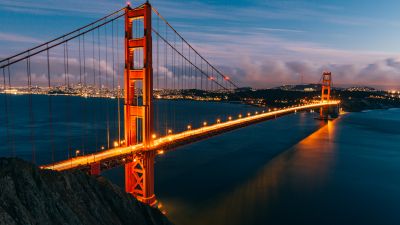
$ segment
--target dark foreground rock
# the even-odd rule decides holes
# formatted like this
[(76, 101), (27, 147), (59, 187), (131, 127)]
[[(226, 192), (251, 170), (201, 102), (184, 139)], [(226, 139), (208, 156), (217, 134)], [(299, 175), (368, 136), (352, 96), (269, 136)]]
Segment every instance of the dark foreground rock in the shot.
[(23, 225), (36, 224), (43, 224), (104, 225), (132, 224), (139, 225), (163, 225), (171, 224), (163, 214), (157, 209), (150, 207), (139, 202), (134, 198), (102, 177), (96, 178), (89, 176), (81, 171), (65, 172), (60, 172), (45, 170), (40, 170), (31, 164), (19, 159), (11, 158), (0, 158), (0, 224), (3, 225), (19, 224)]

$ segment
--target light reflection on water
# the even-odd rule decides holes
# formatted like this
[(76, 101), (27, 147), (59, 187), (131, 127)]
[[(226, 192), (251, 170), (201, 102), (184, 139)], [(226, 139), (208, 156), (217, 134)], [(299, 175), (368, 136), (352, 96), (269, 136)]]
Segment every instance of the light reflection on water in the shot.
[[(278, 194), (280, 185), (293, 185), (286, 179), (292, 177), (294, 170), (297, 174), (301, 174), (301, 182), (304, 187), (300, 187), (297, 183), (295, 188), (316, 188), (323, 183), (330, 166), (334, 161), (334, 144), (330, 141), (335, 132), (334, 122), (329, 121), (328, 124), (304, 139), (291, 149), (279, 155), (273, 159), (246, 182), (236, 187), (228, 193), (222, 194), (212, 201), (208, 202), (204, 207), (195, 211), (189, 210), (198, 207), (185, 205), (181, 202), (163, 202), (172, 219), (177, 216), (177, 224), (216, 224), (220, 225), (251, 224), (258, 224), (262, 219), (262, 213), (260, 213), (260, 208), (268, 209), (268, 202), (273, 201), (280, 195)], [(331, 157), (322, 157), (321, 155), (331, 154)], [(185, 216), (173, 215), (178, 213)]]
[[(284, 151), (279, 143), (296, 139), (295, 135), (301, 131), (297, 126), (306, 127), (312, 124), (317, 128), (315, 121), (309, 120), (309, 116), (303, 114), (296, 117), (298, 124), (294, 123), (293, 117), (282, 118), (259, 125), (260, 130), (255, 127), (244, 128), (231, 136), (220, 138), (224, 140), (235, 138), (241, 141), (246, 138), (248, 146), (243, 145), (241, 149), (245, 154), (228, 159), (235, 161), (240, 169), (246, 170), (247, 179), (243, 179), (238, 170), (222, 160), (213, 162), (219, 164), (218, 170), (224, 171), (225, 175), (217, 178), (213, 174), (218, 172), (213, 168), (198, 168), (208, 175), (208, 179), (200, 179), (196, 182), (186, 176), (175, 179), (169, 176), (175, 183), (174, 190), (168, 188), (171, 184), (163, 181), (159, 186), (165, 191), (159, 191), (159, 198), (163, 203), (170, 219), (178, 225), (195, 224), (229, 225), (244, 224), (248, 225), (269, 224), (309, 224), (340, 225), (344, 224), (381, 225), (395, 225), (400, 224), (400, 144), (400, 109), (395, 110), (382, 110), (359, 113), (350, 113), (322, 127), (307, 137), (301, 139)], [(255, 164), (262, 162), (256, 160), (273, 149), (281, 149), (280, 153), (274, 157), (270, 155), (260, 167), (244, 162), (248, 155), (257, 155), (252, 159)], [(229, 182), (230, 173), (237, 174), (237, 183)], [(227, 146), (220, 144), (216, 149), (223, 152)], [(197, 183), (199, 189), (194, 185), (184, 184), (189, 181)], [(219, 185), (227, 185), (225, 189), (215, 188)], [(188, 168), (195, 178), (199, 175)], [(293, 130), (285, 130), (285, 126), (293, 127)], [(261, 151), (255, 151), (253, 146), (258, 146)], [(165, 168), (162, 161), (158, 168)], [(287, 140), (282, 140), (279, 136), (284, 136)], [(197, 165), (195, 158), (192, 163)], [(182, 169), (188, 169), (183, 164)], [(183, 185), (186, 189), (179, 188)], [(189, 197), (194, 195), (198, 198)]]

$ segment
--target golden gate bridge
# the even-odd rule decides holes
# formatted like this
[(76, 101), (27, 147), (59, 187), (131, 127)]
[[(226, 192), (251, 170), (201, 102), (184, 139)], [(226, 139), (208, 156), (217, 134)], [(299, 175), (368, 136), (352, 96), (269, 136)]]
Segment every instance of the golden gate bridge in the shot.
[[(150, 205), (156, 205), (156, 197), (154, 191), (154, 163), (156, 155), (165, 153), (169, 150), (252, 124), (304, 110), (320, 109), (320, 119), (327, 119), (332, 107), (338, 107), (339, 102), (330, 98), (332, 74), (324, 71), (322, 78), (321, 100), (276, 110), (261, 109), (251, 113), (220, 117), (213, 122), (205, 120), (196, 125), (203, 118), (192, 118), (184, 124), (181, 118), (176, 118), (174, 106), (165, 105), (170, 108), (163, 111), (154, 102), (157, 98), (204, 100), (223, 100), (226, 94), (235, 94), (234, 90), (239, 87), (234, 81), (216, 68), (179, 34), (156, 9), (147, 2), (134, 8), (129, 5), (87, 25), (30, 49), (0, 60), (0, 70), (3, 76), (4, 114), (4, 123), (10, 155), (15, 156), (18, 142), (27, 142), (27, 138), (19, 140), (14, 128), (18, 125), (15, 121), (18, 114), (12, 94), (23, 93), (27, 95), (26, 129), (30, 129), (29, 136), (32, 161), (38, 163), (39, 159), (36, 139), (40, 136), (45, 136), (50, 141), (46, 148), (51, 149), (51, 160), (39, 163), (41, 168), (61, 171), (76, 169), (84, 170), (93, 175), (98, 175), (104, 170), (120, 166), (125, 166), (125, 189), (139, 200)], [(63, 104), (66, 124), (74, 124), (71, 114), (71, 107), (79, 107), (71, 102), (71, 98), (61, 98), (65, 95), (77, 95), (83, 97), (102, 97), (107, 99), (104, 104), (105, 118), (99, 118), (100, 114), (83, 103), (79, 106), (85, 123), (92, 119), (92, 127), (79, 130), (82, 134), (80, 140), (71, 140), (77, 129), (68, 128), (65, 142), (66, 146), (55, 146), (54, 139), (57, 133), (56, 123), (59, 118), (54, 111)], [(36, 129), (36, 121), (47, 120), (48, 133), (39, 133)], [(34, 95), (45, 93), (48, 97), (47, 102), (35, 100)], [(95, 146), (89, 146), (89, 132), (95, 132)], [(34, 112), (35, 108), (47, 108), (47, 115), (38, 115)], [(98, 123), (106, 126), (105, 132), (101, 136), (97, 132)], [(59, 154), (60, 149), (66, 149), (67, 154)], [(75, 143), (80, 143), (79, 150), (75, 150)]]

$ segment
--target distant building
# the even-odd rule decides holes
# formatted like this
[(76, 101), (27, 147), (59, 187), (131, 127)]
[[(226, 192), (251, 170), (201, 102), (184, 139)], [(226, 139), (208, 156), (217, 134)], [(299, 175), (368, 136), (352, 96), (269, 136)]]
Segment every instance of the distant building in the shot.
[(277, 89), (288, 91), (297, 91), (312, 92), (317, 91), (321, 89), (321, 85), (319, 84), (303, 84), (299, 85), (285, 85), (278, 87), (274, 88)]
[(304, 92), (312, 92), (317, 91), (317, 89), (312, 87), (306, 87), (305, 89), (304, 87)]
[(345, 89), (348, 91), (353, 91), (368, 92), (373, 92), (378, 91), (374, 88), (370, 87), (352, 87)]

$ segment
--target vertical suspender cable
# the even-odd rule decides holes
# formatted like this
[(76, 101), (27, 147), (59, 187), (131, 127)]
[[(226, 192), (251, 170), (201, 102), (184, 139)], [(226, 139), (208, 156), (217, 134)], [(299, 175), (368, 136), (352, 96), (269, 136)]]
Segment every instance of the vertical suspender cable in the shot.
[[(30, 127), (30, 137), (31, 141), (32, 159), (32, 163), (35, 163), (35, 150), (34, 131), (34, 116), (32, 106), (33, 108), (32, 101), (32, 83), (31, 72), (30, 57), (28, 57), (27, 60), (27, 70), (28, 86), (29, 94), (28, 99), (29, 109)], [(28, 54), (29, 56), (29, 52), (28, 50)]]
[(98, 49), (98, 72), (99, 82), (99, 86), (100, 94), (101, 94), (102, 88), (102, 84), (101, 75), (102, 77), (101, 71), (101, 67), (100, 69), (101, 65), (100, 66), (101, 62), (101, 56), (100, 51), (101, 53), (100, 47), (101, 43), (100, 38), (100, 26), (98, 29), (97, 27), (98, 41), (97, 45)]
[[(70, 128), (71, 130), (70, 123), (70, 107), (69, 109), (70, 103), (70, 97), (68, 94), (66, 97), (66, 111), (63, 112), (66, 114), (66, 120), (68, 125), (67, 130), (67, 150), (68, 160), (71, 156), (71, 146), (70, 133), (71, 135)], [(67, 85), (67, 90), (69, 94), (69, 79), (67, 78), (68, 76), (68, 54), (68, 46), (66, 41), (65, 43), (65, 47), (66, 59), (64, 59), (64, 65), (66, 77)]]
[(78, 48), (79, 55), (78, 60), (79, 58), (79, 79), (80, 89), (82, 93), (82, 73), (81, 58), (81, 36), (78, 37), (79, 45), (79, 50)]
[[(159, 43), (159, 38), (160, 37), (156, 36), (156, 75), (156, 89), (160, 92), (158, 93), (162, 94), (159, 83), (159, 74), (160, 70), (159, 59), (160, 50)], [(161, 102), (159, 101), (157, 101), (155, 105), (156, 107), (156, 131), (159, 132), (160, 132), (160, 112)], [(159, 30), (159, 17), (157, 17), (157, 30)]]
[[(12, 153), (12, 149), (10, 141), (10, 137), (9, 122), (9, 114), (7, 94), (6, 92), (4, 95), (5, 108), (4, 106), (5, 114), (5, 123), (6, 129), (7, 143), (9, 150), (10, 148), (10, 152), (11, 154)], [(3, 80), (4, 78), (3, 87), (4, 91), (6, 91), (7, 87), (6, 82), (6, 78), (5, 67), (3, 67)]]
[(69, 73), (69, 53), (68, 46), (68, 42), (69, 41), (65, 42), (66, 52), (66, 63), (67, 61), (66, 68), (66, 73), (67, 83), (67, 87), (70, 88)]
[[(85, 34), (83, 34), (82, 36), (83, 58), (83, 80), (84, 84), (83, 85), (85, 93), (86, 95), (87, 89), (87, 81), (86, 62), (86, 57), (85, 38)], [(82, 153), (83, 154), (85, 154), (86, 147), (85, 142), (88, 136), (88, 129), (87, 110), (87, 104), (85, 99), (83, 106), (84, 121), (85, 133), (83, 140)]]
[[(51, 147), (51, 151), (52, 153), (51, 158), (53, 164), (55, 161), (55, 147), (53, 131), (52, 116), (52, 96), (50, 95), (48, 95), (48, 105), (49, 123), (50, 133)], [(52, 90), (51, 89), (51, 85), (50, 68), (50, 63), (49, 50), (48, 48), (46, 52), (47, 54), (47, 73), (48, 87), (48, 91)]]
[[(115, 35), (114, 28), (114, 21), (112, 21), (111, 30), (111, 37), (112, 47), (111, 45), (112, 51), (112, 72), (113, 70), (112, 78), (112, 94), (115, 98), (116, 91), (115, 93), (115, 60), (114, 43), (114, 33)], [(112, 110), (113, 114), (112, 116), (113, 120), (113, 132), (115, 132), (117, 128), (116, 120), (115, 111), (119, 111), (117, 110)], [(114, 137), (115, 139), (115, 136)]]
[(63, 57), (64, 56), (63, 60), (64, 64), (64, 88), (68, 87), (67, 86), (67, 76), (66, 61), (66, 46), (65, 42), (63, 46), (64, 48), (64, 53)]
[(96, 77), (95, 62), (95, 44), (94, 31), (92, 31), (92, 64), (93, 80), (93, 86), (95, 89), (96, 85)]
[[(118, 117), (118, 142), (121, 143), (121, 121), (120, 116), (121, 118), (120, 107), (120, 82), (119, 65), (119, 54), (117, 51), (117, 83), (118, 87), (117, 92), (117, 99)], [(117, 36), (116, 40), (117, 48), (118, 50), (119, 44), (119, 40), (118, 42), (119, 36), (118, 22), (117, 20), (117, 25), (116, 30)]]
[[(11, 138), (10, 137), (11, 142), (12, 152), (12, 156), (15, 157), (16, 155), (15, 143), (13, 131), (13, 121), (12, 104), (12, 100), (13, 99), (9, 98), (8, 105), (9, 108), (8, 109), (11, 113), (9, 117), (9, 122), (10, 130), (9, 130)], [(11, 70), (10, 66), (7, 67), (8, 75), (8, 88), (11, 89)], [(9, 59), (8, 62), (9, 64)]]
[[(81, 97), (83, 93), (82, 75), (82, 67), (81, 50), (81, 36), (78, 37), (79, 46), (78, 50), (79, 52), (78, 56), (79, 64), (79, 78), (80, 92)], [(85, 125), (83, 124), (81, 127), (81, 133), (82, 131), (81, 138), (81, 150), (83, 153), (84, 149), (85, 129)], [(85, 104), (84, 99), (80, 99), (82, 110), (84, 115), (83, 116), (85, 119), (85, 114), (84, 110)]]
[(109, 98), (108, 93), (109, 89), (108, 82), (108, 50), (107, 33), (107, 26), (105, 26), (105, 41), (106, 55), (105, 70), (106, 80), (106, 89), (107, 93), (106, 98), (106, 109), (107, 131), (107, 149), (111, 148), (110, 147), (110, 130), (109, 105)]

